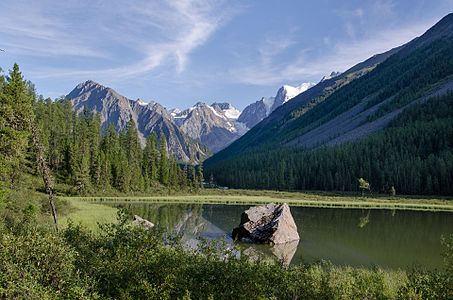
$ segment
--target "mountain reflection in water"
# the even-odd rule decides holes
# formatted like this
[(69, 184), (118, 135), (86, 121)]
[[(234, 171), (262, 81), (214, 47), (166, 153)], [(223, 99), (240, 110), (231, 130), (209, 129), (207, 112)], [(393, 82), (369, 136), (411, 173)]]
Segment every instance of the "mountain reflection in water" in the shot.
[(250, 206), (236, 205), (159, 204), (151, 203), (117, 203), (112, 206), (124, 208), (131, 214), (136, 214), (156, 224), (171, 234), (179, 234), (186, 245), (196, 248), (200, 239), (223, 240), (228, 247), (236, 246), (240, 254), (246, 255), (252, 259), (270, 259), (279, 261), (283, 264), (294, 264), (311, 263), (322, 260), (328, 260), (337, 265), (363, 266), (368, 267), (377, 266), (394, 269), (400, 268), (407, 269), (417, 266), (433, 269), (443, 267), (440, 239), (442, 235), (453, 234), (453, 213), (443, 212), (345, 209), (332, 209), (291, 207), (291, 211), (296, 222), (301, 240), (298, 242), (274, 246), (253, 244), (235, 243), (231, 237), (231, 230), (240, 223), (241, 213)]

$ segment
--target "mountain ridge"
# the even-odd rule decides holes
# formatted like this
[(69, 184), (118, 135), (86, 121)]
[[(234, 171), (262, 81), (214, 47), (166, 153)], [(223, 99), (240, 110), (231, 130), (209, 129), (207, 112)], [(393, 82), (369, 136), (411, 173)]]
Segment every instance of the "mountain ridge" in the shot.
[[(253, 157), (263, 152), (262, 159), (273, 161), (269, 153), (281, 149), (299, 149), (312, 153), (324, 148), (346, 143), (355, 143), (383, 130), (402, 112), (414, 105), (421, 103), (432, 97), (445, 95), (453, 89), (453, 82), (453, 14), (449, 14), (422, 35), (401, 46), (371, 57), (363, 62), (357, 64), (334, 78), (323, 80), (315, 86), (281, 106), (235, 142), (206, 161), (205, 169), (209, 173), (222, 174), (226, 180), (230, 173), (237, 177), (245, 171), (231, 169), (239, 160), (241, 165), (252, 166)], [(248, 171), (247, 176), (260, 176), (266, 163), (262, 162)], [(295, 163), (300, 158), (293, 156), (292, 151), (286, 153)], [(275, 165), (274, 170), (284, 167)], [(272, 173), (273, 169), (268, 166), (268, 172)], [(234, 186), (243, 188), (249, 186)]]
[(208, 155), (209, 151), (202, 145), (182, 133), (173, 121), (171, 116), (162, 105), (156, 102), (152, 102), (145, 105), (142, 100), (131, 100), (121, 95), (111, 88), (102, 85), (91, 80), (88, 80), (77, 85), (65, 98), (71, 103), (74, 110), (78, 113), (87, 110), (92, 113), (96, 113), (100, 115), (102, 127), (104, 131), (109, 124), (114, 124), (118, 131), (123, 130), (132, 118), (136, 125), (143, 144), (145, 139), (154, 131), (160, 139), (161, 134), (166, 137), (169, 150), (179, 161), (199, 161)]

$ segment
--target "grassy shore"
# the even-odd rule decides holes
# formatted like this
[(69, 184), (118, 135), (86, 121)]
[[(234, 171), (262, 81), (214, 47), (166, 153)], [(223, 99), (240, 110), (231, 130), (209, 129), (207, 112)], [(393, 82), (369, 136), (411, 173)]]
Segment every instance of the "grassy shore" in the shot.
[(439, 211), (453, 212), (453, 198), (431, 198), (400, 196), (394, 197), (375, 195), (370, 195), (362, 197), (357, 195), (323, 192), (286, 192), (270, 191), (205, 189), (197, 194), (186, 194), (143, 196), (105, 196), (83, 197), (58, 197), (72, 206), (71, 212), (61, 217), (61, 225), (65, 228), (70, 220), (76, 224), (81, 224), (93, 230), (97, 230), (97, 224), (115, 222), (117, 209), (103, 204), (109, 204), (133, 202), (135, 203), (202, 204), (254, 205), (270, 203), (287, 203), (291, 206), (327, 208), (385, 209), (396, 210)]
[(98, 222), (100, 224), (114, 223), (117, 219), (117, 209), (113, 207), (95, 203), (92, 203), (78, 199), (71, 199), (70, 204), (72, 207), (71, 211), (60, 218), (59, 225), (65, 229), (70, 221), (75, 224), (80, 224), (89, 229), (95, 231), (99, 230)]
[(129, 196), (107, 197), (98, 196), (94, 197), (63, 197), (71, 202), (78, 202), (82, 201), (100, 203), (130, 202), (147, 203), (188, 203), (211, 204), (252, 205), (270, 203), (287, 203), (292, 206), (333, 208), (386, 209), (410, 210), (433, 211), (453, 211), (453, 199), (449, 198), (430, 198), (397, 196), (397, 197), (367, 195), (363, 197), (350, 194), (327, 193), (319, 192), (288, 192), (266, 191), (240, 190), (224, 190), (206, 189), (198, 194), (145, 196)]

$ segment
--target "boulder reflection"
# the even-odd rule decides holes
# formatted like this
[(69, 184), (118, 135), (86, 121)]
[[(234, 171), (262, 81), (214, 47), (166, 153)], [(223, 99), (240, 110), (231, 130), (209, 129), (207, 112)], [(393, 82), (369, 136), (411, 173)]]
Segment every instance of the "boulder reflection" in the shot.
[(299, 240), (291, 242), (273, 245), (257, 244), (238, 243), (237, 246), (242, 254), (246, 256), (253, 261), (263, 260), (272, 261), (276, 261), (285, 266), (289, 266), (298, 248)]

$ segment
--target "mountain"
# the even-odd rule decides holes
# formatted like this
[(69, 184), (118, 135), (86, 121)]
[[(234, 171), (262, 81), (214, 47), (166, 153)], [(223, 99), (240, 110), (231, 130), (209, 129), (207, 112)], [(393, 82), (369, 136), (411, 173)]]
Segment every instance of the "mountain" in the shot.
[(238, 122), (244, 123), (248, 128), (252, 128), (262, 120), (268, 116), (277, 108), (315, 85), (314, 83), (302, 83), (300, 86), (294, 87), (289, 85), (285, 85), (280, 88), (277, 92), (276, 97), (264, 97), (254, 103), (251, 104), (246, 107), (238, 118)]
[[(453, 14), (449, 14), (424, 34), (404, 45), (374, 56), (354, 66), (345, 72), (330, 79), (326, 78), (316, 85), (275, 109), (270, 115), (225, 149), (204, 162), (206, 174), (213, 173), (219, 183), (236, 187), (271, 188), (338, 189), (355, 190), (357, 177), (365, 176), (372, 181), (372, 186), (380, 187), (386, 182), (395, 184), (396, 189), (406, 193), (425, 192), (420, 187), (421, 182), (418, 174), (425, 174), (429, 182), (424, 182), (427, 191), (440, 192), (440, 188), (430, 188), (439, 185), (441, 176), (430, 169), (421, 169), (429, 158), (433, 164), (438, 159), (440, 165), (446, 165), (447, 172), (453, 173), (453, 165), (448, 165), (451, 160), (434, 151), (445, 148), (449, 156), (452, 152), (451, 138), (445, 138), (449, 128), (443, 127), (444, 132), (435, 131), (436, 125), (429, 123), (425, 126), (418, 126), (417, 118), (423, 119), (423, 112), (414, 115), (416, 119), (405, 123), (399, 120), (406, 117), (407, 110), (434, 101), (433, 98), (448, 94), (453, 88)], [(421, 143), (432, 143), (425, 148), (433, 150), (431, 159), (425, 152), (417, 153), (413, 151)], [(442, 111), (435, 111), (432, 118), (442, 118)], [(404, 153), (413, 153), (412, 161), (405, 158)], [(376, 139), (388, 147), (384, 149), (376, 144)], [(417, 140), (409, 139), (416, 136), (422, 138), (415, 144), (409, 144)], [(394, 124), (408, 124), (394, 130)], [(401, 132), (410, 132), (411, 136), (404, 136)], [(388, 136), (383, 142), (378, 137)], [(382, 148), (383, 153), (373, 151)], [(425, 139), (429, 135), (433, 141)], [(355, 164), (358, 160), (364, 164)], [(241, 167), (247, 165), (247, 171)], [(285, 176), (291, 179), (285, 182)], [(323, 180), (320, 184), (317, 177)], [(368, 145), (369, 149), (361, 145)]]
[(331, 79), (340, 75), (341, 75), (341, 72), (336, 72), (335, 71), (331, 72), (329, 75), (323, 76), (323, 78), (321, 80), (321, 82), (327, 80)]
[(175, 156), (179, 161), (199, 161), (208, 155), (209, 151), (203, 146), (182, 132), (175, 123), (172, 117), (163, 106), (156, 102), (146, 103), (140, 99), (133, 101), (121, 95), (114, 90), (99, 84), (93, 81), (89, 80), (76, 86), (66, 97), (70, 102), (75, 110), (79, 113), (86, 110), (100, 115), (102, 125), (104, 129), (110, 124), (114, 124), (117, 130), (119, 131), (125, 128), (129, 120), (133, 119), (139, 132), (142, 142), (153, 132), (156, 132), (158, 136), (165, 135), (169, 152)]
[(179, 127), (181, 131), (193, 139), (198, 140), (209, 148), (214, 153), (222, 149), (240, 136), (245, 132), (244, 126), (236, 122), (240, 112), (229, 103), (214, 103), (210, 105), (199, 101), (196, 105), (183, 111), (176, 110), (172, 110), (172, 115), (175, 122)]
[(271, 108), (271, 112), (275, 110), (277, 108), (295, 97), (303, 92), (304, 92), (309, 89), (315, 85), (314, 83), (302, 83), (300, 86), (294, 87), (287, 85), (282, 86), (278, 91), (275, 97), (275, 99), (272, 107)]
[(260, 100), (247, 106), (242, 112), (238, 119), (238, 121), (244, 124), (250, 129), (270, 114), (270, 109), (274, 103), (275, 97), (262, 97)]
[(240, 116), (241, 112), (236, 108), (229, 103), (223, 102), (224, 103), (220, 103), (214, 102), (216, 103), (211, 104), (211, 108), (212, 106), (218, 113), (222, 114), (226, 117), (231, 120), (236, 120)]

